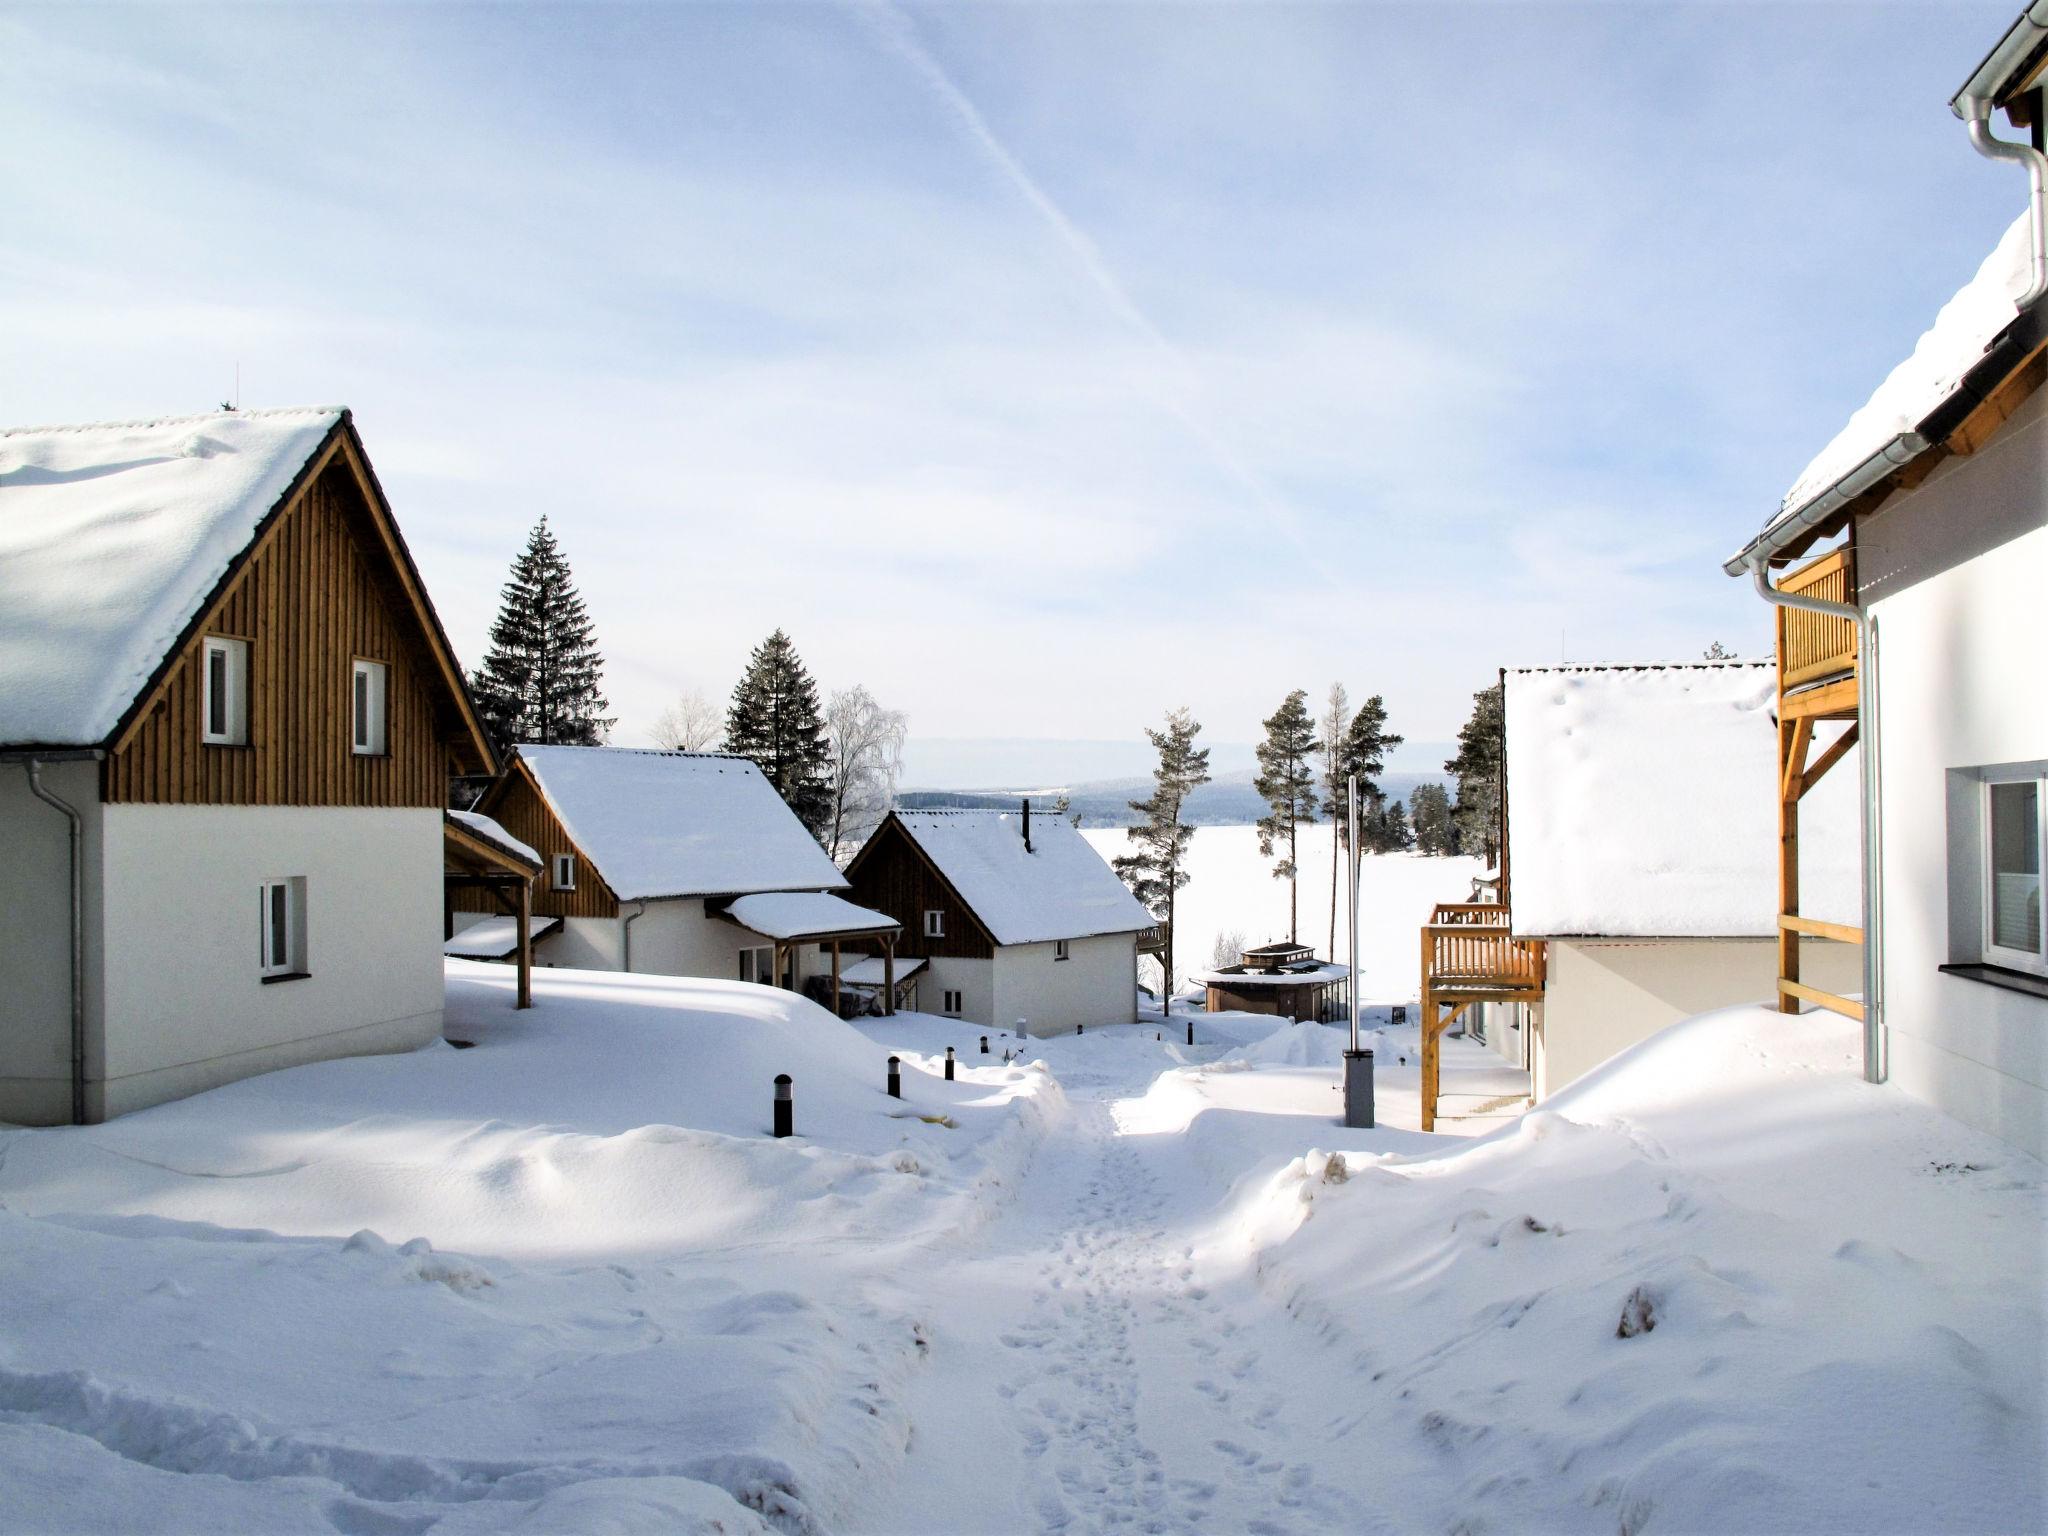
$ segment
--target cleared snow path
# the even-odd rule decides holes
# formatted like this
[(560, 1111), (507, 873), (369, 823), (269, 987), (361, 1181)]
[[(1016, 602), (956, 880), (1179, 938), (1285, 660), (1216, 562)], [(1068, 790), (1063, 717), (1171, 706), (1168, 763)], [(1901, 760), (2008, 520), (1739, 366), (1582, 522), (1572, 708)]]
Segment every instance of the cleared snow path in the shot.
[(1178, 1064), (1145, 1030), (1109, 1033), (1055, 1062), (1072, 1110), (1036, 1153), (1017, 1198), (966, 1250), (890, 1302), (920, 1317), (932, 1339), (931, 1363), (905, 1405), (916, 1428), (901, 1477), (851, 1529), (875, 1534), (930, 1530), (1065, 1533), (1218, 1531), (1294, 1536), (1394, 1528), (1321, 1476), (1343, 1417), (1313, 1382), (1351, 1375), (1351, 1364), (1312, 1328), (1297, 1324), (1243, 1265), (1214, 1280), (1202, 1270), (1228, 1184), (1203, 1163), (1193, 1137), (1146, 1134), (1128, 1111), (1161, 1072)]

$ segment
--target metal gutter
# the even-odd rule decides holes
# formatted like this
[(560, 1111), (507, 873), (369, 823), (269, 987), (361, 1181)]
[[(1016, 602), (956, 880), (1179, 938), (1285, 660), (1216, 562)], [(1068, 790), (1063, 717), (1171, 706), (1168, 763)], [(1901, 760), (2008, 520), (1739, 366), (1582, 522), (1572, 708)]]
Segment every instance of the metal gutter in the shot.
[(23, 759), (30, 790), (38, 799), (58, 810), (68, 820), (69, 890), (71, 1124), (86, 1124), (86, 1047), (83, 946), (83, 813), (43, 785), (40, 776), (42, 762), (34, 757)]
[(1972, 101), (2003, 106), (2003, 99), (2048, 53), (2048, 0), (2034, 0), (2013, 23), (1949, 103), (1956, 116), (1968, 121)]

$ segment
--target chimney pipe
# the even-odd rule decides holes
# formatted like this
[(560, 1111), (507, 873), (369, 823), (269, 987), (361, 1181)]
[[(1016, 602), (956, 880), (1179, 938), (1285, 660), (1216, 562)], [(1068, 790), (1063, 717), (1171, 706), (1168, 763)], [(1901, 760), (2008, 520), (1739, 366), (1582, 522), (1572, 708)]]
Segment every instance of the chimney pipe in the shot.
[(1024, 846), (1028, 854), (1033, 851), (1031, 840), (1031, 803), (1029, 798), (1025, 797), (1022, 801), (1022, 825)]

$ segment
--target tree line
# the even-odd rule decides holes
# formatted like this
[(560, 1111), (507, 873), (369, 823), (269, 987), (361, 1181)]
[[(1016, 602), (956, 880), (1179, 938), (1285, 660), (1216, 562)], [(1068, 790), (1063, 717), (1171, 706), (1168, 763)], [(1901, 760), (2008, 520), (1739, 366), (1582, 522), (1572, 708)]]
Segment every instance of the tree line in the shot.
[[(687, 693), (659, 717), (654, 732), (657, 744), (668, 751), (725, 751), (750, 759), (835, 861), (845, 859), (873, 832), (894, 801), (907, 734), (907, 715), (884, 707), (861, 685), (835, 691), (824, 699), (788, 636), (779, 628), (755, 647), (723, 713), (698, 691)], [(603, 661), (592, 620), (545, 515), (537, 522), (504, 587), (483, 663), (470, 674), (469, 684), (480, 714), (499, 744), (602, 745), (615, 722), (602, 691)]]

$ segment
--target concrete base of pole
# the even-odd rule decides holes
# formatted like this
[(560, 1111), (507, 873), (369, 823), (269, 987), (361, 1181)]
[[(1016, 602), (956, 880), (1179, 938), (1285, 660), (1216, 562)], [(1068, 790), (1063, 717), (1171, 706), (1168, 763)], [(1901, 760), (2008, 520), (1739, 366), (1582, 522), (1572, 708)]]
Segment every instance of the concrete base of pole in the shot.
[(1348, 1128), (1375, 1128), (1374, 1078), (1374, 1053), (1371, 1049), (1344, 1050), (1344, 1125)]

